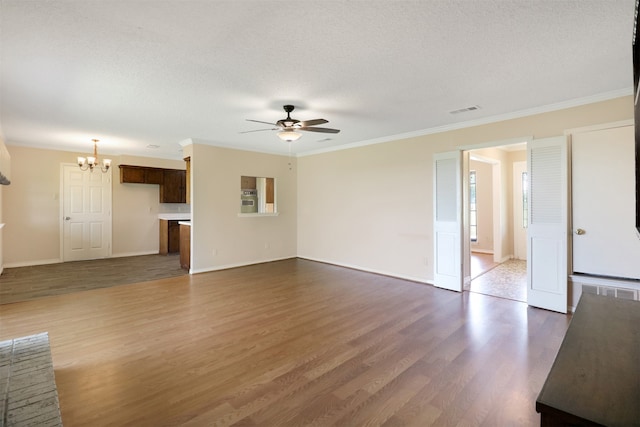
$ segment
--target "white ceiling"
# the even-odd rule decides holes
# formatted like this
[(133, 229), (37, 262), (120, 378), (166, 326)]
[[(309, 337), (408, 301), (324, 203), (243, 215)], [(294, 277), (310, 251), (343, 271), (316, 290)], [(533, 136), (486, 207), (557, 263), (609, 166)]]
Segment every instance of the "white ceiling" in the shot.
[[(89, 1), (0, 0), (1, 38), (0, 126), (8, 143), (76, 151), (91, 151), (91, 138), (101, 139), (100, 152), (181, 159), (179, 141), (191, 138), (207, 144), (284, 154), (290, 149), (271, 131), (240, 134), (263, 126), (245, 119), (273, 122), (286, 116), (281, 105), (291, 103), (297, 107), (292, 116), (300, 120), (323, 118), (330, 122), (323, 126), (341, 129), (336, 135), (306, 132), (292, 147), (294, 154), (383, 140), (496, 119), (515, 112), (530, 112), (633, 93), (631, 40), (635, 0), (475, 0), (369, 1), (199, 1), (195, 0)], [(451, 111), (479, 104), (478, 110), (454, 115)]]

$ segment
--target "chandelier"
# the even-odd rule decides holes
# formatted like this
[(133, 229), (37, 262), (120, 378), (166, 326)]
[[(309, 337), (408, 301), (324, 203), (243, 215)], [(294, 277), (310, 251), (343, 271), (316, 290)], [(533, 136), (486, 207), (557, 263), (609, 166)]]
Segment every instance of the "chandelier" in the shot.
[(85, 171), (88, 169), (93, 172), (94, 167), (98, 166), (100, 170), (104, 173), (108, 171), (111, 165), (111, 159), (103, 159), (101, 164), (99, 164), (97, 152), (97, 142), (100, 141), (96, 139), (92, 139), (94, 146), (93, 156), (81, 157), (77, 158), (78, 165), (81, 170)]

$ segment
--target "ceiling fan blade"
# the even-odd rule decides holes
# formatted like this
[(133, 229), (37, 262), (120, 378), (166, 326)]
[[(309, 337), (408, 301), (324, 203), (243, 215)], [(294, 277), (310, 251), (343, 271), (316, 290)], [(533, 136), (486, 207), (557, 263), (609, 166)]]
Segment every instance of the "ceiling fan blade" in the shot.
[(326, 128), (312, 127), (301, 127), (303, 128), (299, 128), (296, 130), (307, 131), (317, 132), (324, 133), (338, 133), (341, 131), (337, 129)]
[(315, 119), (313, 120), (301, 121), (295, 126), (298, 127), (303, 127), (314, 126), (328, 123), (328, 121), (324, 119)]
[(245, 131), (239, 132), (241, 134), (255, 132), (265, 131), (269, 130), (270, 131), (274, 130), (278, 130), (278, 128), (271, 128), (267, 129), (261, 129)]
[(248, 119), (245, 120), (258, 123), (266, 124), (274, 126), (276, 126), (276, 124), (274, 123), (267, 122), (263, 121)]

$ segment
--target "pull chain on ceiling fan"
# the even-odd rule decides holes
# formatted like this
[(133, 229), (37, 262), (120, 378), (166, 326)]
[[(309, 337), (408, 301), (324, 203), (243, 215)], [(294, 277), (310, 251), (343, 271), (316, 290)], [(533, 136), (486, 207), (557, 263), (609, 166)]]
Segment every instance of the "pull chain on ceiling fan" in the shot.
[(277, 134), (280, 139), (286, 142), (292, 142), (297, 140), (303, 135), (298, 131), (306, 131), (326, 133), (339, 133), (341, 130), (336, 129), (317, 127), (315, 126), (318, 125), (328, 123), (328, 121), (324, 119), (317, 119), (302, 121), (291, 118), (290, 113), (296, 108), (292, 105), (284, 105), (283, 108), (287, 115), (285, 119), (279, 120), (275, 123), (249, 119), (246, 120), (248, 121), (266, 124), (276, 127), (265, 129), (260, 129), (242, 132), (243, 133), (255, 132), (269, 130), (278, 130)]

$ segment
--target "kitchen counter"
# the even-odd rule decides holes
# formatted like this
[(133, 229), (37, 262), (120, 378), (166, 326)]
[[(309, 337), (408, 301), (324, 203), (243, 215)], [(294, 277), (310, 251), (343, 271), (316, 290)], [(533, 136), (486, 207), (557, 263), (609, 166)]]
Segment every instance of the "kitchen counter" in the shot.
[(640, 347), (638, 343), (640, 335), (640, 302), (585, 293), (581, 297), (551, 369), (536, 401), (536, 411), (541, 413), (541, 426), (637, 426), (640, 419), (640, 382), (638, 378), (638, 362), (640, 358)]
[(179, 252), (180, 241), (179, 230), (180, 227), (179, 222), (184, 221), (190, 221), (191, 217), (191, 212), (182, 212), (178, 213), (158, 213), (159, 225), (159, 253), (165, 255)]
[(171, 220), (186, 221), (190, 221), (191, 219), (191, 215), (190, 211), (185, 213), (160, 213), (158, 214), (158, 218), (162, 220)]

